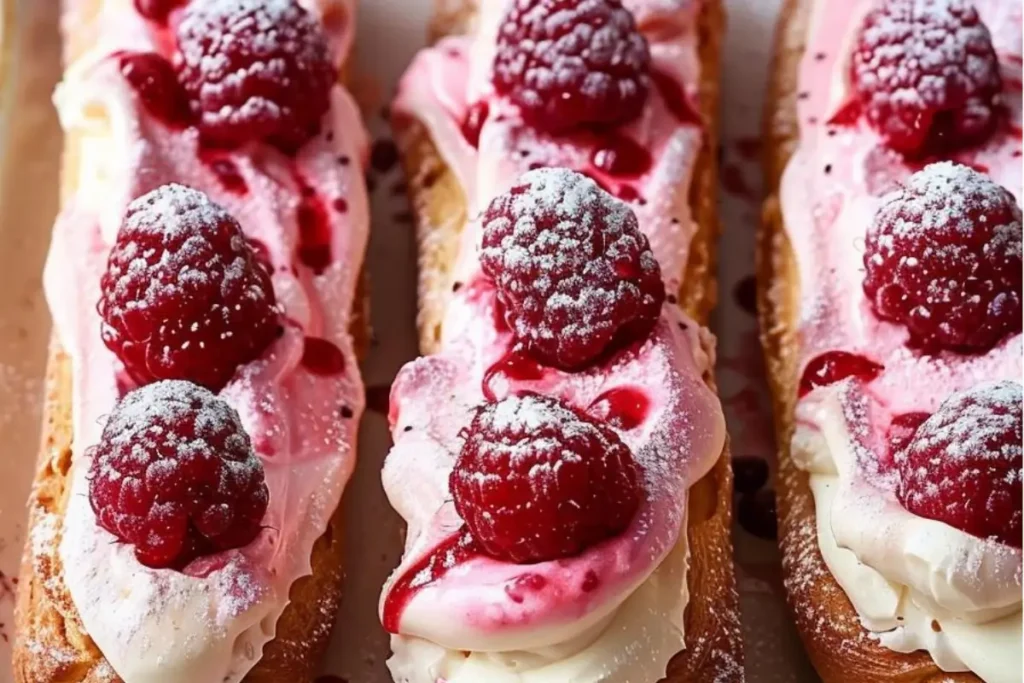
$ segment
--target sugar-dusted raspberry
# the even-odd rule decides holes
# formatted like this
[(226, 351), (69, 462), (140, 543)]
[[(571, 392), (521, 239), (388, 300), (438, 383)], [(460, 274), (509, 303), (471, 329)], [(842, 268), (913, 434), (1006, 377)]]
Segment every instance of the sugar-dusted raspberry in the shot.
[(99, 524), (121, 541), (133, 545), (139, 562), (149, 567), (182, 567), (197, 557), (247, 545), (258, 535), (269, 498), (263, 468), (234, 409), (204, 388), (185, 381), (164, 381), (142, 387), (127, 394), (114, 409), (106, 424), (99, 444), (91, 452), (89, 498)]
[(185, 10), (177, 27), (178, 53), (176, 57), (180, 78), (190, 98), (205, 140), (217, 145), (234, 146), (255, 140), (264, 140), (292, 152), (318, 131), (322, 117), (329, 107), (330, 90), (337, 74), (330, 57), (327, 41), (319, 22), (294, 0), (192, 0)]
[(649, 88), (650, 53), (646, 40), (640, 33), (630, 12), (617, 0), (514, 0), (500, 27), (493, 70), (493, 82), (498, 92), (509, 97), (520, 109), (525, 121), (538, 129), (558, 133), (582, 125), (608, 125), (622, 123), (638, 116), (643, 107)]
[(998, 63), (989, 32), (969, 0), (884, 0), (866, 15), (858, 34), (852, 58), (852, 81), (867, 118), (891, 147), (909, 155), (920, 156), (983, 140), (993, 129), (997, 117), (996, 98), (1002, 87)]
[(969, 390), (954, 394), (941, 405), (939, 410), (921, 424), (907, 446), (895, 455), (901, 478), (897, 492), (899, 500), (910, 511), (921, 516), (941, 521), (980, 538), (991, 538), (1020, 549), (1022, 541), (1022, 386), (1013, 380), (983, 384)]
[(913, 344), (929, 349), (945, 349), (973, 352), (988, 350), (1006, 335), (1022, 331), (1021, 293), (1022, 283), (1022, 213), (1012, 195), (983, 175), (967, 167), (946, 162), (930, 165), (911, 176), (902, 190), (888, 195), (867, 232), (864, 289), (878, 317), (907, 325)]
[(647, 336), (656, 323), (665, 294), (659, 266), (631, 209), (599, 188), (591, 179), (566, 169), (546, 168), (525, 173), (510, 191), (494, 199), (483, 215), (482, 267), (494, 279), (507, 322), (530, 354), (545, 364), (566, 369), (579, 369), (593, 362), (610, 349)]
[(235, 219), (201, 192), (174, 184), (162, 186), (130, 203), (101, 281), (102, 293), (98, 308), (103, 321), (101, 331), (104, 342), (118, 357), (134, 380), (143, 384), (162, 379), (186, 379), (217, 391), (230, 380), (238, 366), (257, 358), (280, 332), (274, 291), (268, 272), (261, 266)]
[(554, 398), (530, 393), (479, 406), (470, 426), (463, 431), (464, 444), (450, 476), (450, 487), (456, 508), (475, 539), (488, 554), (500, 559), (520, 563), (538, 562), (575, 555), (590, 546), (623, 531), (631, 521), (643, 497), (641, 470), (629, 449), (611, 428)]

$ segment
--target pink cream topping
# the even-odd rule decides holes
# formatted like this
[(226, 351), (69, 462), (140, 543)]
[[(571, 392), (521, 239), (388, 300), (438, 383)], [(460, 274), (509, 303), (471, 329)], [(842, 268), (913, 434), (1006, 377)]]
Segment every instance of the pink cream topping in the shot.
[[(1020, 607), (1021, 550), (956, 531), (956, 542), (912, 520), (924, 521), (903, 508), (896, 499), (897, 475), (886, 441), (915, 415), (932, 415), (951, 395), (993, 380), (1021, 381), (1023, 341), (1019, 332), (1009, 334), (984, 353), (913, 349), (906, 326), (878, 318), (863, 290), (865, 235), (886, 195), (930, 163), (947, 159), (980, 171), (1021, 201), (1021, 4), (1014, 2), (976, 0), (973, 4), (991, 32), (1002, 80), (999, 119), (992, 133), (979, 145), (944, 152), (941, 157), (910, 160), (889, 148), (856, 108), (849, 76), (853, 33), (872, 4), (866, 1), (818, 3), (799, 80), (798, 107), (800, 145), (785, 172), (781, 193), (785, 225), (798, 265), (801, 296), (799, 314), (800, 400), (796, 412), (799, 430), (845, 434), (847, 454), (832, 453), (842, 479), (844, 496), (833, 508), (832, 526), (840, 547), (853, 549), (859, 559), (956, 615), (973, 621)], [(899, 568), (894, 558), (915, 543), (942, 546), (929, 556), (942, 558), (945, 579), (927, 586), (922, 566)], [(817, 473), (824, 466), (815, 462), (808, 465)]]
[[(44, 523), (42, 532), (57, 535), (65, 581), (83, 624), (112, 667), (126, 683), (157, 681), (240, 681), (260, 658), (263, 646), (272, 638), (293, 581), (311, 572), (310, 556), (314, 542), (326, 530), (354, 464), (357, 425), (363, 406), (363, 392), (349, 327), (368, 226), (367, 202), (359, 168), (367, 148), (356, 105), (340, 86), (334, 86), (320, 132), (290, 157), (263, 142), (213, 153), (200, 146), (197, 131), (154, 116), (123, 69), (124, 54), (162, 50), (162, 29), (112, 2), (99, 16), (97, 46), (72, 66), (56, 97), (63, 123), (78, 145), (77, 191), (57, 221), (44, 279), (58, 340), (71, 357), (74, 460), (64, 528)], [(219, 396), (236, 409), (263, 465), (270, 494), (263, 532), (247, 547), (197, 559), (180, 571), (148, 569), (137, 562), (132, 551), (99, 527), (87, 496), (90, 447), (98, 442), (105, 417), (131, 383), (100, 337), (100, 280), (124, 210), (131, 199), (171, 182), (198, 188), (236, 217), (259, 256), (272, 270), (273, 288), (282, 311), (283, 333), (258, 360), (241, 367)], [(332, 57), (340, 65), (350, 40), (352, 8), (349, 2), (322, 2), (310, 7), (318, 17), (333, 17)]]
[[(595, 632), (655, 569), (675, 545), (685, 524), (687, 488), (711, 468), (724, 443), (724, 422), (717, 398), (702, 380), (714, 362), (711, 336), (671, 305), (665, 306), (651, 336), (580, 372), (567, 372), (545, 367), (512, 351), (513, 338), (496, 307), (494, 285), (482, 274), (478, 254), (482, 224), (474, 218), (464, 229), (445, 309), (440, 352), (406, 365), (393, 384), (390, 416), (395, 444), (382, 474), (390, 501), (409, 524), (406, 554), (380, 599), (383, 624), (390, 632), (420, 637), (450, 649), (492, 651), (542, 648)], [(693, 104), (698, 74), (696, 23), (700, 3), (681, 0), (662, 2), (624, 2), (651, 45), (653, 84), (640, 118), (609, 133), (577, 132), (552, 137), (525, 125), (516, 107), (493, 91), (490, 78), (496, 32), (507, 3), (496, 0), (482, 3), (477, 30), (473, 36), (447, 38), (419, 54), (403, 78), (394, 107), (395, 116), (413, 118), (424, 124), (465, 191), (470, 216), (475, 216), (497, 195), (506, 191), (523, 172), (542, 166), (564, 166), (583, 172), (630, 205), (657, 258), (669, 293), (679, 289), (695, 225), (689, 211), (688, 183), (703, 136)], [(448, 479), (462, 442), (460, 433), (479, 404), (526, 390), (555, 397), (613, 425), (643, 468), (646, 496), (627, 530), (570, 558), (523, 565), (496, 560), (480, 552), (464, 529), (449, 494)]]

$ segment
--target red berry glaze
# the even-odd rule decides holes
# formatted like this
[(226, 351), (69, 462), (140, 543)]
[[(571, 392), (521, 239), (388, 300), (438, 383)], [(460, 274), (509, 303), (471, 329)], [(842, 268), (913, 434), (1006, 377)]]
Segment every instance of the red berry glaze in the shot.
[(145, 566), (181, 568), (197, 557), (248, 545), (259, 534), (269, 498), (262, 463), (254, 454), (250, 442), (235, 410), (206, 389), (185, 381), (164, 381), (133, 390), (120, 401), (108, 419), (100, 441), (91, 454), (89, 497), (99, 525), (124, 542), (134, 546), (137, 559)]
[(193, 0), (185, 9), (176, 31), (178, 50), (176, 61), (181, 81), (187, 91), (205, 141), (220, 146), (237, 146), (251, 141), (265, 140), (287, 151), (294, 151), (319, 130), (322, 117), (328, 109), (330, 91), (337, 75), (330, 57), (327, 41), (319, 22), (294, 0)]
[(541, 130), (557, 134), (582, 125), (613, 125), (631, 120), (641, 113), (650, 85), (650, 54), (646, 40), (640, 33), (630, 12), (617, 0), (515, 0), (500, 26), (493, 70), (493, 83), (498, 93), (506, 96), (519, 107), (526, 122)]
[(164, 57), (156, 53), (125, 52), (120, 55), (119, 62), (121, 73), (136, 92), (139, 99), (150, 114), (172, 126), (185, 126), (191, 118), (188, 100), (172, 66)]
[(163, 379), (186, 379), (216, 391), (230, 380), (238, 366), (256, 359), (280, 332), (272, 281), (233, 217), (201, 192), (178, 185), (165, 185), (130, 203), (101, 281), (101, 297), (98, 307), (102, 320), (101, 336), (136, 382), (144, 384)]
[(996, 99), (1002, 87), (998, 63), (989, 32), (969, 0), (883, 0), (865, 17), (858, 34), (852, 58), (852, 81), (868, 121), (877, 129), (888, 145), (908, 155), (919, 156), (941, 152), (956, 146), (980, 142), (993, 130), (997, 116)]
[(931, 165), (911, 176), (902, 190), (888, 196), (874, 218), (866, 238), (864, 290), (878, 317), (906, 325), (913, 344), (924, 348), (977, 352), (988, 350), (1007, 335), (1021, 332), (1022, 244), (1022, 213), (1012, 195), (983, 175), (967, 167), (946, 162)]
[(799, 393), (801, 397), (818, 387), (830, 385), (853, 376), (864, 382), (870, 382), (883, 370), (883, 366), (863, 356), (849, 352), (836, 350), (824, 353), (817, 356), (810, 361), (804, 371), (799, 384)]
[(491, 557), (519, 563), (532, 563), (576, 555), (588, 547), (623, 531), (630, 523), (642, 499), (642, 473), (631, 452), (614, 431), (580, 411), (552, 398), (529, 393), (480, 406), (470, 426), (464, 432), (464, 443), (449, 480), (456, 508), (477, 542)]
[(171, 11), (177, 7), (183, 4), (185, 0), (134, 0), (134, 5), (139, 14), (146, 18), (159, 23), (166, 22)]
[(529, 353), (543, 363), (565, 369), (579, 369), (592, 363), (608, 350), (647, 336), (657, 321), (665, 293), (658, 264), (630, 208), (609, 195), (587, 177), (565, 169), (546, 168), (525, 173), (510, 191), (494, 199), (483, 215), (482, 268), (494, 280), (508, 325)]
[(911, 512), (924, 517), (941, 521), (979, 538), (991, 538), (1020, 549), (1022, 542), (1022, 391), (1019, 382), (1004, 381), (985, 384), (954, 394), (941, 405), (939, 410), (921, 424), (907, 446), (895, 456), (901, 477), (897, 493), (900, 502)]

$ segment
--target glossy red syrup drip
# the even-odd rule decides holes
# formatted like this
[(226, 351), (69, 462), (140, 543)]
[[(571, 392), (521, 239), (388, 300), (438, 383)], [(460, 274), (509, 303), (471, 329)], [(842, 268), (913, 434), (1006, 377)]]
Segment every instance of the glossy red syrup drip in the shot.
[(480, 134), (489, 112), (489, 104), (485, 101), (480, 101), (470, 106), (463, 120), (460, 125), (461, 132), (468, 143), (474, 148), (478, 147)]
[(641, 196), (636, 188), (631, 185), (623, 184), (613, 193), (620, 199), (627, 202), (635, 202), (640, 200)]
[(345, 359), (340, 349), (334, 344), (328, 340), (316, 337), (305, 337), (303, 353), (301, 362), (311, 373), (322, 376), (330, 376), (340, 374), (345, 370)]
[(161, 24), (166, 23), (169, 15), (172, 10), (184, 3), (184, 0), (134, 0), (134, 5), (139, 14), (150, 20)]
[(227, 158), (205, 150), (200, 152), (200, 159), (217, 177), (219, 181), (228, 191), (240, 195), (248, 194), (248, 186), (235, 163)]
[(861, 104), (855, 99), (851, 99), (840, 107), (838, 111), (826, 122), (830, 125), (845, 126), (851, 126), (855, 124), (861, 116)]
[(608, 391), (597, 398), (587, 409), (587, 413), (606, 422), (613, 427), (624, 430), (631, 430), (643, 423), (647, 416), (650, 405), (648, 397), (640, 390), (630, 387), (619, 387)]
[(121, 73), (137, 94), (144, 107), (151, 115), (171, 127), (182, 128), (188, 124), (190, 117), (190, 111), (185, 94), (169, 61), (157, 53), (119, 52), (117, 56)]
[(612, 176), (641, 176), (651, 168), (652, 162), (651, 156), (647, 149), (629, 137), (618, 133), (612, 133), (596, 147), (590, 162), (598, 169)]
[(297, 220), (299, 231), (298, 259), (319, 275), (332, 262), (331, 245), (332, 230), (328, 218), (328, 213), (323, 201), (309, 185), (299, 178), (299, 188), (302, 196), (297, 211)]
[(543, 369), (535, 360), (515, 351), (510, 351), (485, 372), (482, 383), (482, 392), (487, 401), (493, 401), (497, 398), (490, 386), (494, 377), (501, 374), (509, 381), (524, 381), (540, 379), (543, 375)]
[(405, 574), (397, 579), (388, 593), (383, 607), (382, 622), (386, 631), (393, 634), (398, 634), (402, 612), (414, 596), (427, 585), (441, 578), (453, 568), (481, 554), (468, 530), (462, 530), (444, 541), (407, 570)]
[(702, 125), (703, 122), (700, 115), (688, 99), (680, 84), (671, 76), (659, 70), (652, 70), (651, 78), (671, 113), (677, 118), (680, 123)]
[(807, 366), (800, 381), (799, 394), (802, 397), (815, 388), (832, 384), (850, 377), (856, 377), (866, 382), (873, 380), (884, 368), (880, 365), (862, 356), (844, 351), (830, 351), (815, 357)]

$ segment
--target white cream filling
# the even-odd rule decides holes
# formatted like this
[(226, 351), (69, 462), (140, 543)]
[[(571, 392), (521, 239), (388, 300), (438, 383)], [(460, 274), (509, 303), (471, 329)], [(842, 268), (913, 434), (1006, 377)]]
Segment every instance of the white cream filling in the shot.
[(940, 669), (951, 672), (972, 671), (987, 683), (1019, 683), (1022, 669), (1021, 554), (989, 541), (978, 539), (945, 524), (893, 509), (882, 494), (854, 477), (855, 454), (835, 388), (824, 387), (805, 399), (798, 408), (799, 421), (791, 443), (795, 464), (810, 473), (810, 486), (815, 500), (818, 540), (824, 561), (855, 607), (863, 625), (883, 646), (898, 652), (927, 651)]
[(471, 652), (447, 649), (423, 639), (400, 636), (392, 636), (393, 655), (387, 662), (396, 683), (481, 683), (626, 683), (658, 680), (663, 677), (670, 658), (683, 648), (683, 616), (688, 597), (686, 574), (689, 555), (686, 537), (684, 533), (675, 547), (653, 574), (619, 606), (609, 619), (591, 631), (542, 649), (508, 652)]

